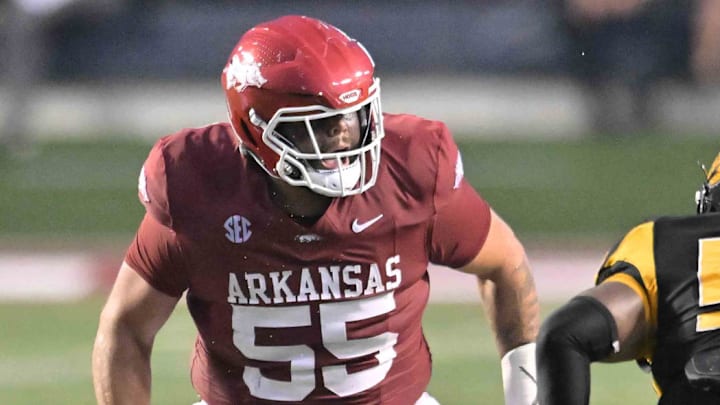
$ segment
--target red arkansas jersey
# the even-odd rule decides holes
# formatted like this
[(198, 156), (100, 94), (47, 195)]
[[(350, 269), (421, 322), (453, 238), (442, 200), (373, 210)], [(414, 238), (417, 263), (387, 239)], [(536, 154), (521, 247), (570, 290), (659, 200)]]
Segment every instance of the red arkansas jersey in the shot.
[(140, 175), (139, 195), (147, 211), (125, 260), (154, 288), (174, 297), (186, 293), (188, 306), (199, 332), (192, 364), (192, 382), (199, 395), (210, 404), (414, 404), (425, 390), (431, 375), (431, 356), (422, 332), (421, 321), (429, 296), (428, 262), (460, 268), (474, 258), (485, 241), (490, 223), (490, 208), (464, 179), (459, 152), (447, 128), (441, 123), (407, 115), (386, 115), (381, 161), (376, 185), (360, 195), (334, 199), (323, 216), (311, 226), (302, 225), (273, 203), (267, 174), (250, 158), (239, 154), (230, 125), (224, 124), (185, 130), (159, 140), (151, 151)]

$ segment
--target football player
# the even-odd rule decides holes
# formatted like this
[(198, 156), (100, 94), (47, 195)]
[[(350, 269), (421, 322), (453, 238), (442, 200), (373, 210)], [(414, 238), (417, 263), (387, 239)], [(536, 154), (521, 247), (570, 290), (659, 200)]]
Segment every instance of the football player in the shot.
[(445, 124), (405, 114), (382, 114), (379, 79), (375, 77), (373, 60), (361, 44), (325, 22), (302, 16), (287, 16), (259, 24), (244, 34), (233, 49), (221, 76), (230, 122), (183, 130), (159, 140), (150, 152), (139, 177), (139, 198), (147, 209), (101, 315), (93, 356), (94, 385), (98, 403), (149, 403), (151, 379), (150, 356), (154, 338), (183, 294), (198, 331), (191, 369), (192, 384), (206, 404), (436, 404), (426, 390), (431, 374), (431, 355), (420, 324), (429, 294), (428, 263), (433, 262), (476, 275), (496, 334), (507, 404), (528, 405), (536, 398), (534, 346), (539, 320), (537, 298), (524, 249), (510, 228), (464, 179), (459, 150)]
[(629, 231), (608, 254), (597, 276), (596, 286), (578, 295), (550, 315), (543, 323), (537, 345), (539, 403), (543, 405), (574, 404), (588, 404), (590, 392), (590, 363), (594, 361), (615, 361), (636, 360), (641, 367), (652, 372), (653, 384), (662, 405), (720, 404), (720, 213), (720, 153), (706, 174), (704, 183), (696, 195), (698, 215), (660, 218), (640, 224)]

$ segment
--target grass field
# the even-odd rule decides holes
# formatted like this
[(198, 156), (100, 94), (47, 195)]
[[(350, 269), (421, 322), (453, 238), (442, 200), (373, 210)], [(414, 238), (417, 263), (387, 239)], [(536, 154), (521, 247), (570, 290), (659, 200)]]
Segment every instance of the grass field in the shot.
[[(78, 405), (94, 403), (90, 370), (90, 354), (102, 298), (95, 298), (86, 301), (56, 304), (12, 304), (0, 305), (0, 318), (4, 324), (0, 332), (0, 403), (19, 405), (49, 404), (58, 405)], [(429, 391), (444, 405), (487, 404), (502, 404), (502, 391), (498, 359), (491, 334), (478, 306), (471, 304), (432, 304), (425, 315), (425, 331), (433, 352), (434, 372)], [(162, 405), (191, 404), (196, 397), (190, 385), (188, 368), (190, 352), (194, 337), (194, 329), (185, 306), (179, 306), (156, 340), (153, 358), (154, 387), (153, 404)], [(592, 405), (632, 404), (638, 405), (655, 403), (648, 375), (642, 373), (632, 362), (614, 365), (593, 365)]]
[[(579, 235), (606, 235), (619, 233), (642, 218), (662, 214), (693, 213), (693, 193), (703, 179), (697, 162), (710, 163), (720, 148), (720, 142), (713, 138), (652, 136), (647, 135), (622, 139), (604, 138), (558, 142), (527, 141), (461, 142), (466, 176), (523, 237), (575, 237)], [(89, 141), (39, 143), (32, 153), (19, 157), (0, 157), (0, 212), (9, 214), (0, 216), (0, 237), (20, 238), (41, 235), (62, 240), (127, 235), (134, 231), (143, 210), (136, 198), (136, 178), (151, 145), (146, 142), (114, 138)]]

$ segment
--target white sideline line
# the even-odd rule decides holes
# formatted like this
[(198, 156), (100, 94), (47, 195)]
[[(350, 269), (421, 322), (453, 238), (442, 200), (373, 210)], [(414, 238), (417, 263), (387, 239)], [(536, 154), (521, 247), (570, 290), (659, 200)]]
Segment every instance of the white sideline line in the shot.
[(82, 298), (95, 291), (97, 278), (93, 272), (95, 264), (90, 255), (80, 254), (36, 254), (2, 253), (0, 257), (0, 301), (62, 301)]
[[(18, 253), (0, 253), (0, 302), (25, 301), (49, 302), (81, 299), (103, 288), (99, 283), (103, 278), (101, 265), (102, 261), (89, 254), (80, 253), (42, 254)], [(528, 253), (538, 292), (541, 302), (563, 300), (593, 285), (594, 276), (602, 258), (602, 253), (586, 252), (557, 252), (533, 251)], [(477, 284), (473, 276), (443, 267), (431, 265), (429, 269), (431, 283), (430, 302), (445, 303), (470, 302), (479, 302), (479, 297)]]
[[(528, 254), (540, 302), (555, 302), (565, 300), (584, 290), (593, 286), (595, 274), (599, 268), (604, 252), (555, 252), (533, 251)], [(477, 283), (474, 276), (438, 266), (430, 266), (429, 271), (431, 283), (430, 302), (447, 303), (472, 302), (480, 302)]]

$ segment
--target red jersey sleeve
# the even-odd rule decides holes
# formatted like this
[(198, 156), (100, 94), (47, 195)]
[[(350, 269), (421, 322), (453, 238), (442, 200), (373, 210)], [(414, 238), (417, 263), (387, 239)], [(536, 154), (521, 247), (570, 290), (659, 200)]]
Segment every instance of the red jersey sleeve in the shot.
[(461, 154), (447, 127), (442, 126), (437, 147), (435, 194), (433, 200), (435, 208), (435, 214), (432, 220), (430, 243), (430, 260), (434, 263), (456, 268), (466, 265), (477, 255), (485, 241), (489, 231), (491, 214), (489, 205), (473, 188), (465, 179)]
[(154, 288), (169, 295), (179, 297), (188, 287), (187, 272), (180, 248), (174, 231), (160, 223), (150, 214), (146, 214), (142, 221), (134, 239), (127, 251), (125, 261), (144, 279)]

